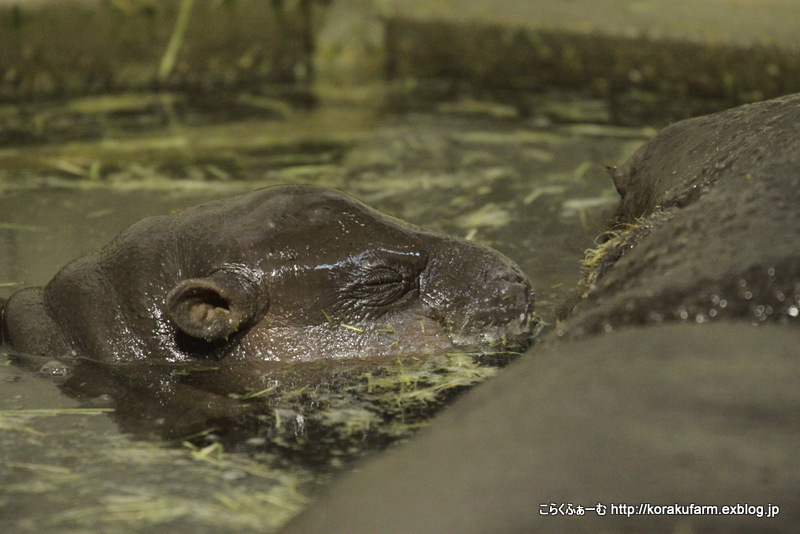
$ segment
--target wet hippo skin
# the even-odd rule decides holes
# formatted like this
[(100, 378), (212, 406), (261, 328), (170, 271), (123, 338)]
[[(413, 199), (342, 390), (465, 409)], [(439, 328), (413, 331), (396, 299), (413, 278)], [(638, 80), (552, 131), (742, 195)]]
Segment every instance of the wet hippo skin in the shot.
[(606, 272), (599, 268), (589, 294), (564, 327), (570, 336), (578, 337), (631, 324), (660, 324), (674, 319), (703, 323), (723, 319), (741, 319), (752, 323), (770, 322), (797, 325), (800, 297), (800, 95), (791, 95), (673, 124), (640, 148), (627, 163), (611, 173), (621, 197), (615, 230), (628, 233), (631, 238), (619, 244)]
[(18, 352), (55, 357), (74, 355), (106, 362), (162, 361), (172, 363), (203, 359), (249, 360), (290, 362), (327, 357), (372, 357), (496, 346), (519, 348), (527, 345), (534, 323), (532, 286), (512, 261), (492, 250), (470, 242), (425, 231), (381, 213), (341, 193), (312, 186), (279, 186), (191, 208), (175, 215), (148, 218), (128, 228), (102, 249), (68, 264), (46, 286), (25, 289), (13, 294), (4, 305), (3, 324), (5, 342)]

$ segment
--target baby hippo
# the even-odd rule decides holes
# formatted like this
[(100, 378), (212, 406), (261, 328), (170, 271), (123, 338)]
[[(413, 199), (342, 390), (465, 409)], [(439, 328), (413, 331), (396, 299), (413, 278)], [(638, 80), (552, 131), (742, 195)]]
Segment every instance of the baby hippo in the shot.
[(45, 286), (24, 289), (13, 294), (4, 305), (2, 326), (5, 340), (16, 351), (59, 358), (78, 356), (106, 362), (131, 362), (149, 360), (178, 363), (200, 359), (252, 360), (290, 362), (326, 358), (385, 357), (452, 351), (524, 349), (536, 324), (532, 288), (518, 267), (506, 257), (484, 246), (422, 230), (375, 210), (337, 191), (311, 186), (279, 186), (224, 200), (204, 204), (171, 216), (149, 217), (129, 227), (102, 249), (68, 264)]

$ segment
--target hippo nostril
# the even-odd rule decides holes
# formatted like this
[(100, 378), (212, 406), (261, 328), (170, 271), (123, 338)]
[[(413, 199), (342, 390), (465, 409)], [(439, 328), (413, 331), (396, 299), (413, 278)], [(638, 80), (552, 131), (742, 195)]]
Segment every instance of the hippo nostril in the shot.
[(487, 281), (487, 288), (491, 288), (494, 299), (500, 303), (505, 303), (512, 302), (516, 304), (524, 306), (531, 298), (531, 287), (528, 281), (521, 275), (513, 271), (506, 270), (502, 271), (497, 270)]
[(484, 278), (487, 283), (505, 282), (511, 284), (518, 284), (527, 285), (528, 283), (525, 277), (520, 273), (505, 266), (496, 266), (485, 272)]
[(514, 285), (524, 286), (526, 287), (529, 285), (526, 279), (522, 275), (512, 272), (507, 272), (507, 273), (498, 277), (497, 280), (507, 282)]

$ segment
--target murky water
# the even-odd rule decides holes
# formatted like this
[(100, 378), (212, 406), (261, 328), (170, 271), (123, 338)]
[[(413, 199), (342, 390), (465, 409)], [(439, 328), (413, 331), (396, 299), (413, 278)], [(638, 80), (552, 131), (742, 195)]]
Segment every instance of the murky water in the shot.
[[(438, 113), (396, 115), (365, 107), (323, 106), (309, 110), (270, 100), (247, 103), (261, 110), (232, 120), (202, 120), (202, 111), (175, 115), (174, 101), (133, 102), (108, 99), (96, 106), (81, 101), (24, 112), (5, 108), (0, 115), (8, 143), (0, 152), (0, 294), (4, 298), (20, 287), (46, 283), (63, 264), (100, 246), (122, 229), (147, 215), (163, 214), (205, 201), (276, 184), (311, 183), (340, 189), (402, 219), (492, 246), (515, 260), (534, 282), (539, 313), (546, 323), (555, 321), (555, 310), (575, 289), (581, 275), (579, 260), (604, 228), (618, 198), (602, 167), (624, 161), (651, 132), (635, 128), (615, 128), (583, 122), (553, 124), (535, 119), (501, 118), (457, 107)], [(52, 380), (0, 364), (0, 496), (5, 524), (20, 532), (51, 530), (85, 532), (116, 528), (127, 531), (270, 532), (302, 507), (317, 475), (305, 465), (289, 465), (269, 453), (235, 454), (213, 444), (204, 449), (132, 439), (120, 433), (98, 401), (95, 411), (63, 412), (80, 404), (60, 393)], [(77, 125), (72, 138), (64, 121)]]

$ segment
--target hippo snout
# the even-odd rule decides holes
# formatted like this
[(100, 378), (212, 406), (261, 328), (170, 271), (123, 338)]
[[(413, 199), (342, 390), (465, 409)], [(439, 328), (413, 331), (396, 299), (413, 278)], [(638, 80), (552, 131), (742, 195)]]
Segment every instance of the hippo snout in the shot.
[[(535, 298), (531, 284), (516, 264), (496, 251), (473, 243), (453, 243), (454, 258), (443, 255), (447, 267), (430, 277), (445, 282), (433, 283), (425, 288), (432, 309), (444, 312), (440, 319), (455, 346), (468, 348), (487, 344), (508, 349), (521, 349), (527, 347), (532, 340), (538, 320), (534, 312)], [(461, 284), (453, 284), (452, 280), (461, 280)], [(468, 256), (471, 261), (462, 261)], [(447, 283), (447, 289), (442, 288)]]
[(487, 295), (483, 303), (470, 318), (467, 326), (478, 329), (489, 326), (501, 326), (514, 321), (520, 321), (529, 324), (526, 318), (530, 318), (533, 314), (534, 302), (533, 293), (530, 283), (520, 274), (500, 269), (496, 269), (489, 275), (484, 287)]
[(472, 311), (462, 329), (463, 332), (474, 332), (479, 336), (482, 342), (510, 347), (523, 348), (531, 343), (535, 326), (539, 323), (534, 314), (534, 295), (530, 284), (520, 273), (502, 269), (496, 269), (487, 276), (483, 291), (484, 297), (476, 301)]

